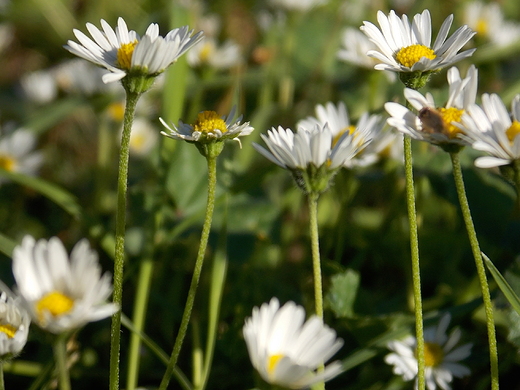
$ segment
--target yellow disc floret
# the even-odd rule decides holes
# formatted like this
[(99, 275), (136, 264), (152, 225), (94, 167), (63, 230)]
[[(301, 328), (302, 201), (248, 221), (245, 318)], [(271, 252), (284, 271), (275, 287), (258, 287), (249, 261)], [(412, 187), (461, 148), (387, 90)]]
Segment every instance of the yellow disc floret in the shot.
[(0, 332), (6, 334), (8, 338), (13, 338), (15, 335), (17, 331), (17, 328), (9, 324), (0, 324)]
[(66, 313), (70, 311), (74, 305), (74, 301), (69, 297), (62, 293), (58, 291), (52, 291), (43, 296), (36, 304), (36, 310), (41, 322), (44, 320), (44, 312), (48, 312), (55, 317)]
[(125, 43), (121, 45), (117, 52), (117, 61), (120, 68), (128, 70), (131, 68), (132, 60), (132, 56), (135, 48), (138, 42), (139, 41), (135, 40), (129, 43)]
[(432, 60), (436, 58), (435, 52), (431, 49), (423, 45), (417, 44), (416, 44), (402, 48), (396, 53), (395, 58), (397, 62), (406, 67), (410, 68), (422, 58), (425, 57), (428, 59)]
[(439, 365), (443, 362), (444, 353), (440, 345), (433, 343), (429, 342), (425, 342), (424, 348), (425, 362), (426, 367), (435, 367)]
[(481, 18), (477, 21), (476, 26), (476, 31), (478, 35), (483, 35), (483, 36), (487, 35), (488, 31), (488, 24), (486, 20), (482, 18)]
[(349, 126), (344, 128), (339, 131), (333, 138), (332, 143), (332, 147), (334, 147), (337, 143), (343, 134), (348, 133), (348, 134), (352, 134), (355, 132), (356, 128), (355, 126), (351, 125)]
[(219, 116), (216, 112), (212, 111), (204, 111), (199, 113), (195, 122), (193, 125), (193, 132), (210, 133), (215, 133), (217, 129), (224, 134), (227, 130), (226, 122), (221, 118)]
[(201, 62), (204, 63), (208, 62), (211, 56), (213, 55), (214, 51), (214, 47), (210, 42), (206, 42), (203, 46), (199, 53), (199, 57)]
[(277, 365), (279, 362), (284, 356), (283, 354), (274, 354), (276, 355), (272, 355), (268, 358), (268, 362), (267, 369), (269, 376), (270, 374), (271, 377), (275, 370)]
[(506, 130), (506, 134), (511, 144), (513, 143), (515, 138), (520, 134), (520, 122), (519, 122), (515, 120), (510, 127)]
[(461, 134), (461, 129), (451, 123), (456, 122), (460, 123), (464, 110), (459, 109), (452, 107), (448, 108), (440, 108), (439, 111), (445, 123), (443, 131), (450, 139), (455, 139), (460, 132)]
[(1, 155), (0, 153), (0, 168), (2, 168), (7, 171), (14, 171), (16, 166), (16, 160), (10, 156), (8, 155)]

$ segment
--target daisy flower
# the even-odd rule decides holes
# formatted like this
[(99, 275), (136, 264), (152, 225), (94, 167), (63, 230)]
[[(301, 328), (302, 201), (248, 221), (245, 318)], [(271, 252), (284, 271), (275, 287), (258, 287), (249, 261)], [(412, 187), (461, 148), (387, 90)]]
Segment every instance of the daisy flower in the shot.
[(195, 45), (187, 54), (187, 60), (190, 65), (194, 67), (203, 66), (205, 65), (217, 70), (224, 69), (228, 69), (241, 63), (242, 62), (242, 58), (239, 45), (230, 40), (226, 41), (222, 45), (218, 45), (216, 39), (206, 37), (202, 41)]
[(107, 272), (102, 276), (96, 253), (91, 249), (86, 239), (79, 241), (72, 250), (70, 260), (62, 243), (58, 238), (54, 237), (47, 241), (42, 239), (37, 241), (31, 236), (25, 236), (21, 244), (14, 249), (13, 256), (13, 272), (19, 293), (25, 302), (26, 307), (35, 323), (44, 330), (57, 334), (77, 329), (89, 322), (100, 320), (113, 314), (119, 309), (115, 304), (105, 303), (112, 290), (110, 276)]
[(467, 3), (464, 12), (464, 22), (477, 33), (477, 38), (482, 37), (494, 44), (498, 46), (506, 46), (517, 41), (520, 36), (520, 25), (517, 23), (505, 21), (500, 5), (497, 3), (485, 3), (477, 1)]
[(482, 97), (482, 108), (476, 104), (472, 105), (462, 117), (462, 122), (465, 128), (465, 135), (462, 136), (474, 149), (488, 153), (489, 156), (480, 157), (476, 159), (475, 163), (476, 167), (485, 168), (498, 167), (510, 164), (520, 159), (520, 94), (513, 99), (512, 106), (512, 115), (510, 115), (504, 104), (498, 95), (494, 94), (484, 94)]
[(378, 158), (376, 154), (372, 153), (365, 153), (372, 140), (380, 135), (384, 124), (380, 115), (368, 115), (368, 113), (363, 113), (357, 124), (358, 125), (351, 124), (346, 106), (342, 101), (336, 105), (330, 102), (325, 105), (317, 105), (315, 109), (316, 117), (308, 117), (298, 122), (296, 127), (312, 128), (317, 125), (322, 126), (327, 124), (332, 134), (333, 142), (336, 142), (345, 132), (353, 136), (353, 141), (358, 147), (356, 155), (344, 161), (343, 165), (347, 167), (360, 166), (365, 166), (375, 162)]
[[(441, 319), (437, 327), (429, 327), (424, 330), (425, 348), (425, 374), (426, 386), (428, 390), (436, 390), (437, 387), (443, 390), (447, 390), (451, 389), (450, 383), (453, 381), (453, 377), (461, 378), (470, 374), (470, 370), (458, 362), (469, 356), (472, 347), (471, 343), (456, 347), (460, 340), (461, 336), (460, 329), (454, 329), (448, 337), (446, 332), (448, 328), (451, 318), (450, 314), (445, 314)], [(409, 336), (402, 340), (397, 340), (389, 342), (387, 346), (392, 352), (385, 357), (385, 362), (393, 367), (394, 374), (402, 376), (405, 381), (409, 381), (417, 377), (418, 369), (418, 365), (416, 357), (416, 340), (414, 336)]]
[(71, 53), (107, 69), (111, 72), (104, 75), (102, 79), (106, 83), (114, 82), (122, 79), (128, 74), (144, 75), (153, 77), (162, 72), (202, 38), (202, 32), (193, 35), (193, 30), (189, 30), (187, 26), (171, 30), (165, 37), (159, 36), (159, 26), (154, 23), (150, 24), (142, 38), (133, 30), (129, 31), (124, 20), (119, 17), (117, 26), (114, 30), (105, 20), (101, 20), (102, 30), (88, 22), (86, 26), (93, 40), (79, 30), (74, 29), (73, 32), (80, 44), (70, 39), (64, 47)]
[(268, 383), (292, 389), (298, 389), (307, 388), (318, 382), (323, 382), (331, 379), (342, 372), (341, 362), (337, 361), (330, 364), (321, 372), (316, 372), (317, 367), (323, 364), (333, 356), (343, 345), (343, 341), (336, 337), (336, 332), (323, 323), (315, 314), (306, 321), (304, 308), (290, 301), (281, 307), (277, 298), (272, 298), (269, 304), (265, 303), (259, 308), (255, 306), (251, 317), (246, 319), (243, 332), (250, 358), (253, 366)]
[(215, 111), (204, 111), (198, 114), (196, 121), (191, 125), (179, 121), (178, 126), (170, 125), (160, 118), (161, 123), (166, 127), (167, 131), (163, 131), (160, 133), (172, 139), (183, 140), (188, 142), (205, 143), (212, 143), (218, 141), (223, 141), (227, 139), (235, 139), (240, 143), (238, 137), (248, 135), (255, 129), (249, 125), (249, 122), (240, 123), (242, 119), (242, 115), (234, 121), (236, 107), (233, 107), (229, 115), (220, 117)]
[(283, 8), (289, 11), (297, 11), (304, 12), (309, 10), (317, 6), (325, 4), (329, 1), (327, 0), (270, 0), (270, 4), (275, 7)]
[[(349, 27), (344, 30), (341, 42), (342, 46), (337, 53), (337, 58), (345, 62), (364, 68), (373, 69), (376, 64), (380, 63), (377, 59), (368, 56), (367, 52), (376, 49), (375, 44), (364, 34), (356, 28)], [(395, 81), (395, 73), (391, 72), (385, 71), (389, 81)]]
[(478, 73), (476, 68), (472, 65), (468, 70), (466, 77), (462, 79), (457, 68), (450, 68), (447, 75), (449, 87), (449, 96), (445, 107), (437, 107), (430, 92), (424, 95), (415, 90), (406, 87), (404, 94), (409, 103), (418, 111), (417, 116), (407, 108), (397, 103), (389, 102), (385, 104), (385, 108), (391, 117), (386, 121), (389, 125), (394, 127), (401, 132), (417, 140), (426, 141), (439, 146), (457, 145), (463, 146), (468, 144), (458, 136), (463, 132), (460, 125), (462, 116), (469, 107), (475, 103), (478, 80)]
[[(43, 160), (43, 155), (39, 152), (33, 151), (36, 144), (36, 138), (32, 131), (21, 128), (9, 134), (3, 136), (0, 140), (0, 167), (9, 172), (16, 172), (28, 175), (35, 175), (42, 164)], [(6, 180), (0, 177), (0, 184)]]
[(30, 316), (22, 306), (19, 297), (13, 298), (7, 295), (5, 291), (0, 294), (0, 359), (1, 361), (18, 355), (26, 344), (30, 323)]
[(441, 27), (433, 46), (431, 44), (431, 17), (428, 10), (424, 10), (421, 14), (416, 14), (411, 25), (406, 15), (399, 18), (393, 10), (387, 17), (382, 11), (378, 11), (377, 17), (381, 30), (369, 22), (365, 21), (361, 29), (369, 38), (373, 42), (378, 46), (379, 50), (371, 50), (366, 54), (382, 62), (373, 67), (379, 70), (388, 70), (396, 72), (434, 72), (453, 64), (472, 55), (475, 49), (468, 50), (458, 53), (461, 48), (474, 36), (475, 32), (465, 25), (458, 29), (446, 40), (453, 20), (453, 14), (446, 18)]

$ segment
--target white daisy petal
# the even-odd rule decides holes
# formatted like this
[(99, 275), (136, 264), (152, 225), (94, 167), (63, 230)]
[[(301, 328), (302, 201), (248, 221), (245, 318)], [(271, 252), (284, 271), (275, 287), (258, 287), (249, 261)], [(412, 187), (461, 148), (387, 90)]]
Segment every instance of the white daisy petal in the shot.
[[(48, 241), (44, 240), (35, 241), (32, 237), (26, 236), (20, 245), (13, 252), (13, 273), (22, 299), (34, 322), (44, 330), (57, 334), (77, 329), (92, 321), (96, 321), (109, 316), (117, 311), (118, 307), (114, 304), (105, 302), (111, 292), (110, 279), (109, 275), (101, 276), (101, 270), (97, 261), (97, 255), (90, 247), (86, 241), (80, 241), (74, 248), (69, 259), (62, 243), (58, 238), (54, 237)], [(31, 272), (37, 269), (37, 273)]]
[(243, 329), (244, 337), (252, 364), (262, 377), (268, 383), (294, 389), (308, 388), (316, 383), (329, 380), (342, 372), (341, 362), (334, 362), (326, 366), (323, 372), (316, 372), (316, 367), (326, 362), (342, 346), (342, 340), (336, 338), (336, 333), (315, 316), (304, 323), (305, 312), (303, 308), (290, 301), (281, 307), (277, 299), (273, 298), (269, 303), (265, 303), (259, 308), (255, 307), (251, 317), (246, 319)]

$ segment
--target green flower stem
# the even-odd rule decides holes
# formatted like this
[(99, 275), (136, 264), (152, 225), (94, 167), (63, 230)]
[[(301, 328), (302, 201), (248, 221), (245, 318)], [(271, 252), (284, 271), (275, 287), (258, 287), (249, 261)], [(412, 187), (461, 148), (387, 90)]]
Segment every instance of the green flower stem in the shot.
[(414, 305), (416, 332), (416, 352), (418, 364), (418, 368), (417, 381), (419, 390), (425, 390), (425, 355), (422, 306), (420, 271), (418, 237), (417, 219), (416, 215), (415, 196), (413, 173), (411, 138), (405, 135), (404, 141), (405, 179), (406, 177), (406, 193), (408, 214), (412, 269), (412, 280), (414, 296)]
[(110, 367), (109, 390), (119, 390), (119, 384), (120, 337), (123, 279), (124, 257), (124, 247), (126, 216), (126, 201), (130, 136), (136, 105), (141, 93), (127, 92), (120, 152), (117, 192), (116, 229), (113, 286), (113, 302), (120, 306), (120, 310), (112, 316), (111, 333)]
[[(321, 266), (319, 246), (319, 236), (317, 214), (319, 193), (314, 192), (308, 193), (309, 219), (311, 243), (311, 248), (313, 267), (314, 285), (315, 305), (316, 315), (323, 320), (323, 292), (322, 283)], [(323, 381), (312, 386), (312, 390), (325, 390), (325, 385)], [(321, 371), (325, 368), (323, 364), (318, 367), (318, 371)]]
[(513, 163), (514, 179), (517, 195), (517, 214), (520, 215), (520, 160), (515, 160)]
[(453, 172), (455, 184), (463, 217), (467, 231), (476, 266), (482, 294), (486, 317), (489, 347), (491, 374), (491, 390), (498, 390), (499, 386), (498, 371), (498, 355), (497, 348), (496, 333), (494, 324), (493, 309), (486, 273), (475, 229), (473, 223), (466, 194), (460, 162), (459, 153), (450, 153), (453, 167)]
[(5, 390), (4, 377), (3, 362), (0, 362), (0, 390)]
[(54, 352), (56, 364), (58, 369), (59, 381), (59, 390), (71, 390), (71, 387), (69, 373), (67, 365), (66, 343), (67, 337), (64, 333), (56, 337), (54, 345)]
[(137, 287), (136, 298), (134, 308), (133, 323), (135, 330), (131, 335), (130, 341), (128, 369), (126, 388), (128, 390), (135, 390), (138, 381), (139, 365), (139, 355), (141, 344), (141, 340), (140, 333), (143, 331), (147, 308), (148, 300), (153, 272), (154, 266), (154, 261), (150, 258), (146, 258), (140, 263), (139, 276), (137, 283)]
[(198, 253), (186, 303), (180, 326), (170, 359), (166, 370), (159, 387), (159, 390), (166, 390), (168, 386), (179, 356), (183, 341), (185, 337), (187, 330), (200, 277), (205, 254), (209, 236), (211, 225), (214, 207), (216, 187), (216, 157), (207, 156), (208, 172), (208, 195), (206, 211)]
[(310, 232), (311, 242), (311, 249), (313, 265), (314, 285), (315, 305), (316, 315), (322, 319), (323, 319), (323, 296), (322, 285), (321, 266), (319, 248), (319, 237), (317, 215), (317, 208), (319, 195), (315, 193), (310, 193), (308, 196)]

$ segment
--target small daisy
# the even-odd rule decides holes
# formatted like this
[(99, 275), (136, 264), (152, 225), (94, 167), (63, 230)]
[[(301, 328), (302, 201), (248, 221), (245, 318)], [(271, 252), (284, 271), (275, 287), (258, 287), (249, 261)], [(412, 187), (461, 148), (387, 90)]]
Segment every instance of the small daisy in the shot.
[(484, 38), (489, 41), (498, 46), (506, 46), (515, 42), (520, 38), (520, 25), (517, 23), (505, 21), (503, 15), (500, 5), (494, 2), (490, 3), (485, 3), (477, 1), (467, 3), (464, 12), (464, 22), (477, 33), (477, 38)]
[(513, 99), (512, 106), (512, 115), (510, 115), (504, 104), (498, 95), (494, 94), (484, 94), (482, 97), (482, 108), (476, 104), (472, 105), (462, 117), (462, 122), (465, 128), (465, 136), (461, 136), (475, 149), (488, 153), (491, 156), (480, 157), (476, 159), (475, 163), (476, 167), (485, 168), (497, 167), (510, 164), (520, 159), (520, 94)]
[(464, 146), (468, 143), (459, 137), (463, 130), (459, 126), (464, 112), (475, 103), (478, 80), (478, 73), (476, 68), (472, 65), (469, 69), (465, 78), (461, 79), (458, 69), (454, 67), (450, 68), (447, 75), (449, 86), (449, 96), (445, 107), (436, 107), (432, 94), (428, 93), (424, 96), (419, 92), (409, 88), (405, 89), (404, 94), (409, 103), (418, 111), (417, 116), (407, 108), (399, 104), (391, 102), (385, 104), (385, 109), (391, 116), (387, 121), (389, 125), (394, 127), (401, 132), (417, 140), (426, 141), (439, 146), (456, 145)]
[[(460, 329), (453, 330), (449, 336), (446, 334), (451, 318), (448, 313), (442, 317), (438, 326), (426, 328), (424, 332), (425, 346), (425, 374), (426, 386), (428, 390), (436, 390), (438, 386), (441, 390), (447, 390), (451, 389), (450, 383), (453, 381), (453, 377), (461, 378), (470, 374), (470, 370), (465, 366), (457, 362), (464, 359), (470, 355), (472, 344), (465, 344), (459, 347), (455, 348), (461, 337)], [(418, 365), (416, 355), (416, 340), (414, 336), (409, 336), (400, 341), (396, 340), (388, 343), (388, 347), (392, 352), (385, 357), (385, 362), (393, 367), (394, 374), (402, 376), (405, 381), (409, 381), (417, 377), (418, 369)]]
[(124, 20), (119, 17), (117, 26), (114, 30), (105, 20), (101, 20), (102, 31), (89, 22), (86, 26), (94, 41), (80, 31), (75, 29), (74, 34), (80, 43), (69, 40), (64, 48), (73, 54), (108, 69), (110, 73), (104, 75), (102, 80), (106, 83), (114, 82), (122, 79), (128, 74), (156, 76), (162, 72), (202, 38), (202, 31), (192, 36), (193, 30), (189, 30), (187, 26), (171, 30), (165, 37), (159, 36), (159, 26), (152, 22), (142, 38), (133, 30), (129, 31)]
[[(368, 56), (367, 52), (376, 49), (375, 44), (364, 34), (356, 28), (349, 27), (344, 30), (341, 41), (342, 45), (337, 54), (337, 57), (341, 60), (363, 68), (373, 69), (376, 64), (381, 63), (377, 59)], [(395, 73), (386, 71), (385, 72), (390, 82), (395, 81)]]
[[(36, 138), (32, 131), (21, 128), (9, 134), (5, 135), (0, 138), (0, 168), (10, 172), (16, 172), (31, 176), (35, 175), (42, 164), (43, 160), (43, 155), (39, 152), (33, 151), (36, 144)], [(0, 184), (6, 180), (0, 177)]]
[(240, 123), (242, 116), (234, 120), (236, 108), (234, 106), (229, 115), (221, 117), (214, 111), (204, 111), (198, 114), (196, 121), (191, 125), (179, 121), (178, 127), (172, 124), (168, 125), (162, 118), (158, 118), (168, 131), (162, 131), (161, 134), (174, 139), (200, 143), (211, 143), (228, 139), (235, 139), (240, 143), (238, 137), (248, 135), (255, 129), (249, 125), (249, 122)]
[(190, 65), (194, 67), (203, 66), (207, 66), (211, 68), (219, 70), (224, 69), (228, 69), (240, 64), (242, 62), (242, 58), (239, 45), (230, 40), (225, 42), (219, 46), (216, 40), (212, 38), (205, 37), (202, 41), (195, 45), (187, 54), (187, 60)]
[(336, 105), (330, 102), (325, 105), (317, 105), (315, 109), (316, 113), (316, 117), (308, 117), (298, 122), (296, 127), (301, 127), (309, 129), (315, 127), (316, 125), (323, 126), (327, 124), (332, 134), (335, 143), (344, 133), (348, 133), (352, 135), (354, 144), (357, 144), (358, 148), (355, 156), (344, 161), (344, 166), (348, 167), (369, 165), (377, 160), (377, 155), (370, 153), (365, 153), (372, 140), (380, 135), (384, 124), (380, 115), (369, 115), (364, 112), (356, 125), (351, 124), (346, 106), (342, 101)]
[(152, 150), (157, 143), (159, 137), (157, 132), (154, 126), (146, 118), (142, 117), (136, 117), (134, 120), (130, 137), (130, 143), (129, 145), (131, 154), (140, 157), (146, 157)]
[(270, 0), (269, 2), (272, 6), (276, 7), (283, 8), (289, 11), (297, 11), (304, 12), (309, 10), (317, 6), (325, 4), (329, 1), (327, 0)]
[(3, 291), (0, 295), (0, 361), (16, 356), (20, 353), (26, 343), (28, 335), (30, 323), (30, 316), (22, 306), (18, 297), (14, 298), (9, 296)]
[(387, 17), (382, 11), (378, 11), (377, 17), (381, 30), (369, 22), (365, 21), (361, 29), (380, 50), (371, 50), (366, 54), (382, 62), (373, 67), (379, 70), (388, 70), (396, 72), (434, 72), (453, 64), (472, 55), (476, 48), (457, 53), (471, 38), (476, 33), (467, 26), (460, 27), (450, 38), (446, 39), (448, 35), (453, 19), (453, 14), (446, 18), (441, 27), (433, 46), (431, 44), (431, 18), (428, 10), (424, 10), (421, 14), (416, 14), (411, 25), (406, 15), (399, 18), (393, 10)]
[(86, 239), (79, 241), (72, 250), (70, 260), (62, 243), (58, 238), (54, 237), (48, 241), (44, 240), (35, 241), (32, 236), (25, 236), (21, 244), (14, 249), (13, 256), (13, 272), (19, 293), (25, 302), (28, 310), (34, 322), (43, 329), (56, 334), (77, 329), (89, 322), (100, 320), (113, 314), (118, 310), (117, 305), (106, 302), (112, 290), (110, 276), (107, 272), (102, 276), (96, 253), (91, 249)]
[(268, 383), (292, 389), (298, 389), (307, 388), (318, 382), (328, 381), (342, 372), (341, 362), (337, 361), (330, 364), (321, 372), (316, 372), (317, 367), (323, 364), (333, 356), (343, 345), (343, 341), (336, 337), (336, 332), (323, 323), (317, 316), (311, 316), (306, 322), (304, 308), (297, 305), (293, 302), (289, 302), (280, 308), (279, 300), (272, 298), (269, 304), (265, 303), (259, 308), (255, 306), (251, 317), (246, 319), (243, 332), (251, 361), (253, 366)]

